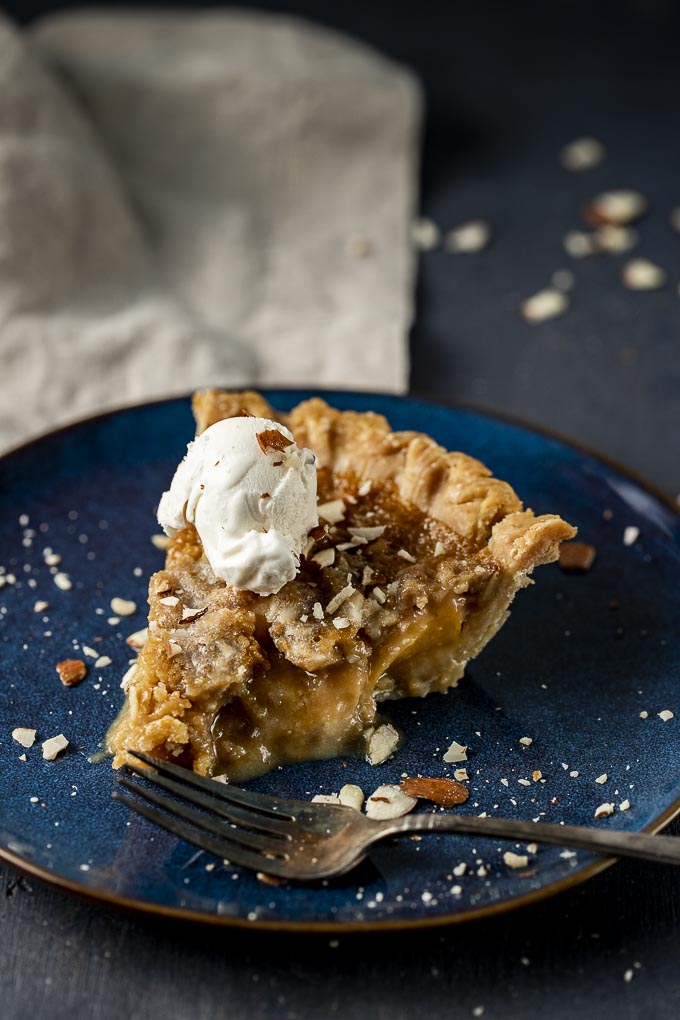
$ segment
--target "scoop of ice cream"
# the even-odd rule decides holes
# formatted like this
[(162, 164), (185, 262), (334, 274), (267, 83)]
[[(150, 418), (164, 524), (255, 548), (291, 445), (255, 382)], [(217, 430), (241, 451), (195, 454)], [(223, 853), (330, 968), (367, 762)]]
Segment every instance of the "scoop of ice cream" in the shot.
[(291, 432), (282, 425), (264, 418), (236, 417), (216, 422), (188, 445), (187, 454), (178, 467), (169, 490), (163, 493), (158, 509), (158, 521), (167, 535), (172, 536), (189, 522), (195, 524), (206, 556), (215, 574), (233, 587), (267, 595), (275, 593), (296, 576), (300, 553), (310, 530), (318, 524), (316, 499), (317, 477), (314, 454), (309, 449), (297, 447)]

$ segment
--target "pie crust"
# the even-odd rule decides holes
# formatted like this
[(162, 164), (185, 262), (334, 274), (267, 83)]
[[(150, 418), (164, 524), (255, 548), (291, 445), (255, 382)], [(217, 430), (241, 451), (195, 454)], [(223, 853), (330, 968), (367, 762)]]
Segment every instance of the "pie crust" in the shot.
[(148, 640), (125, 680), (126, 702), (107, 739), (117, 768), (129, 747), (178, 761), (204, 774), (225, 774), (238, 782), (286, 762), (363, 752), (379, 721), (376, 708), (382, 701), (443, 691), (457, 684), (469, 660), (477, 656), (508, 616), (510, 603), (536, 566), (558, 559), (559, 543), (574, 536), (575, 530), (558, 516), (526, 511), (510, 485), (493, 477), (482, 463), (462, 453), (449, 453), (422, 432), (392, 432), (385, 418), (372, 412), (337, 411), (318, 398), (303, 402), (286, 415), (276, 412), (259, 393), (207, 390), (195, 394), (193, 407), (199, 433), (218, 420), (247, 413), (276, 420), (290, 427), (298, 445), (310, 447), (317, 455), (320, 515), (331, 518), (304, 550), (299, 574), (275, 595), (263, 596), (231, 588), (214, 575), (191, 524), (170, 540), (165, 567), (150, 579)]

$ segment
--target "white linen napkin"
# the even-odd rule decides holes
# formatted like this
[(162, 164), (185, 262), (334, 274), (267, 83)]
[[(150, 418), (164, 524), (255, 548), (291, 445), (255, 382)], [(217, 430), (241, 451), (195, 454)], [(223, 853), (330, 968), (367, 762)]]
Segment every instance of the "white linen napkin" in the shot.
[(413, 265), (409, 235), (416, 197), (421, 90), (412, 75), (359, 43), (295, 19), (248, 12), (136, 12), (63, 14), (40, 22), (26, 39), (0, 19), (0, 444), (5, 444), (89, 412), (204, 385), (309, 385), (402, 390), (407, 382), (407, 333), (412, 313)]

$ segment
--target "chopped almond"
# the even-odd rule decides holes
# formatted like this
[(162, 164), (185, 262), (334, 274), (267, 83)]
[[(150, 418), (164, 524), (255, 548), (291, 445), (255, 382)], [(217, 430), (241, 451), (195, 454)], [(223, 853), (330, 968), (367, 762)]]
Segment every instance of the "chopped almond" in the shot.
[(593, 564), (596, 555), (596, 551), (595, 547), (586, 543), (570, 541), (562, 544), (560, 548), (559, 559), (559, 566), (564, 572), (571, 573), (585, 573), (589, 571)]
[(586, 204), (583, 210), (583, 216), (586, 222), (593, 226), (598, 226), (605, 224), (626, 225), (638, 219), (647, 211), (647, 199), (641, 194), (633, 190), (615, 190), (602, 193), (596, 196)]
[(285, 436), (282, 432), (277, 429), (266, 429), (255, 435), (262, 452), (266, 454), (270, 450), (281, 452), (285, 451), (291, 445), (293, 441)]
[(87, 671), (85, 663), (82, 660), (70, 659), (57, 663), (56, 668), (63, 685), (69, 687), (77, 685), (85, 679)]
[(403, 792), (412, 797), (429, 800), (445, 808), (449, 808), (465, 802), (469, 796), (469, 790), (459, 782), (446, 778), (411, 777), (403, 780), (400, 785)]

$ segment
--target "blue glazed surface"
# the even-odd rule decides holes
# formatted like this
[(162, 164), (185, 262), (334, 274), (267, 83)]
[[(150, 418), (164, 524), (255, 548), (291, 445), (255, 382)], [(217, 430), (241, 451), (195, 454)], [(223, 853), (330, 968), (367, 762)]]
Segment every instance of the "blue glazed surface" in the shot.
[[(0, 460), (0, 564), (17, 579), (0, 590), (2, 681), (0, 688), (0, 852), (92, 894), (226, 920), (291, 925), (410, 923), (458, 916), (523, 899), (588, 869), (596, 858), (581, 852), (565, 859), (559, 848), (539, 847), (527, 874), (507, 870), (498, 841), (435, 836), (378, 848), (358, 872), (318, 887), (263, 884), (250, 874), (212, 861), (110, 800), (117, 781), (108, 761), (93, 764), (89, 759), (121, 705), (119, 682), (130, 658), (125, 636), (144, 626), (146, 578), (163, 560), (148, 538), (157, 530), (153, 511), (193, 431), (188, 400), (173, 400), (116, 413), (62, 430)], [(266, 792), (304, 798), (354, 781), (369, 793), (382, 782), (398, 782), (402, 774), (452, 775), (441, 757), (453, 738), (469, 746), (470, 800), (459, 810), (639, 830), (654, 824), (680, 797), (680, 659), (676, 634), (680, 610), (680, 517), (626, 475), (576, 448), (493, 417), (394, 397), (333, 392), (327, 398), (338, 407), (382, 411), (394, 427), (426, 431), (445, 446), (478, 456), (537, 512), (561, 512), (597, 550), (596, 564), (587, 576), (565, 576), (554, 564), (537, 571), (536, 584), (519, 595), (510, 620), (451, 694), (384, 706), (408, 738), (394, 758), (376, 769), (359, 760), (318, 762), (279, 769), (251, 785)], [(73, 642), (91, 646), (113, 660), (74, 689), (63, 688), (55, 672), (56, 661), (74, 656)], [(58, 590), (42, 558), (46, 545), (59, 553), (74, 588)], [(55, 762), (43, 761), (39, 742), (63, 731), (71, 745)], [(112, 596), (136, 600), (139, 610), (116, 626), (108, 624)], [(23, 762), (10, 732), (19, 725), (38, 729), (38, 740)], [(629, 799), (632, 809), (595, 823), (592, 815), (601, 802)], [(289, 391), (268, 393), (275, 406), (286, 409), (309, 394)], [(641, 535), (631, 547), (623, 544), (623, 529), (635, 524)], [(37, 534), (23, 544), (22, 513)], [(670, 708), (677, 717), (664, 723), (656, 713)], [(38, 598), (50, 603), (45, 613), (33, 612)], [(468, 864), (464, 876), (452, 875), (460, 861)], [(546, 782), (533, 782), (532, 771), (540, 770)], [(593, 783), (605, 771), (607, 784)]]

